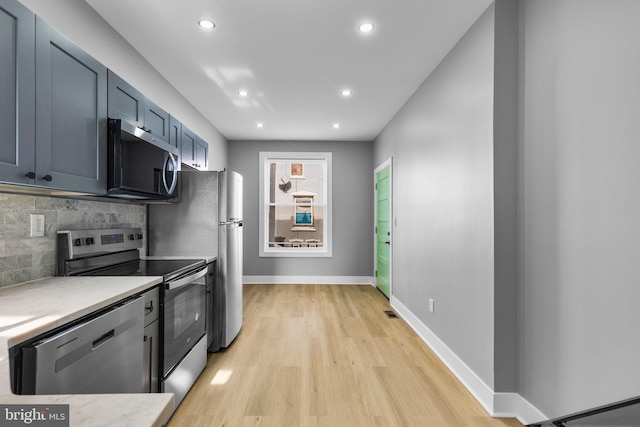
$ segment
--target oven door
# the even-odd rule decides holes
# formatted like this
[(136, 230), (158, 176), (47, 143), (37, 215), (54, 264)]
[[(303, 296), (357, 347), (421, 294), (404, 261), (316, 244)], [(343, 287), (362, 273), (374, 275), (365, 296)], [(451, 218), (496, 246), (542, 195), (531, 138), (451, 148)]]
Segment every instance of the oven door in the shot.
[(166, 283), (164, 287), (164, 329), (163, 378), (169, 373), (206, 332), (205, 320), (206, 284), (205, 278), (207, 270), (206, 265), (201, 269)]

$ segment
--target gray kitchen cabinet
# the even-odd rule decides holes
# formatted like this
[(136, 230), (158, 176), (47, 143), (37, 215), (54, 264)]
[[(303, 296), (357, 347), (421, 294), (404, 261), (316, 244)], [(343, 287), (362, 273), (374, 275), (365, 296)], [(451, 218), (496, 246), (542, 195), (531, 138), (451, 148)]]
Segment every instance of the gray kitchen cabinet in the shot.
[(109, 118), (122, 119), (151, 134), (155, 142), (170, 144), (170, 118), (169, 113), (164, 110), (147, 98), (139, 91), (111, 70), (108, 70), (108, 114)]
[(144, 129), (145, 121), (145, 99), (144, 95), (112, 71), (108, 69), (108, 117), (116, 119), (121, 119), (130, 123), (141, 129)]
[(214, 315), (219, 312), (219, 308), (215, 307), (214, 293), (216, 270), (215, 271), (216, 261), (207, 264), (206, 287), (206, 307), (205, 312), (206, 319), (207, 347), (209, 352), (217, 352), (220, 348), (220, 336), (221, 332), (215, 329), (216, 325), (220, 325), (220, 322), (214, 321)]
[(46, 24), (18, 2), (11, 0), (0, 0), (0, 55), (3, 59), (0, 64), (0, 180), (7, 183), (103, 195), (106, 191), (106, 68)]
[(36, 16), (35, 46), (36, 54), (35, 64), (36, 92), (35, 112), (36, 116), (35, 185), (53, 188), (99, 194), (106, 193), (107, 171), (107, 68)]
[(182, 127), (181, 148), (181, 160), (182, 164), (188, 166), (188, 168), (198, 170), (207, 170), (208, 163), (207, 159), (208, 153), (208, 143), (184, 126)]
[(169, 122), (169, 144), (174, 147), (180, 150), (181, 146), (180, 141), (181, 140), (182, 126), (181, 122), (174, 117), (170, 115)]
[(208, 143), (197, 136), (196, 143), (195, 157), (196, 161), (196, 168), (200, 170), (208, 170), (208, 158), (207, 160), (208, 152)]
[(30, 172), (34, 174), (35, 152), (35, 25), (34, 14), (15, 0), (0, 0), (0, 71), (0, 140), (0, 181), (19, 184), (33, 184), (33, 178), (26, 177)]
[(196, 166), (196, 142), (197, 136), (185, 126), (183, 124), (181, 135), (181, 163), (195, 170)]
[(145, 130), (151, 134), (153, 139), (159, 142), (169, 144), (170, 126), (170, 117), (169, 113), (165, 111), (148, 99), (146, 99), (145, 106)]
[(160, 337), (159, 322), (159, 314), (160, 310), (159, 297), (159, 289), (157, 287), (144, 293), (143, 296), (145, 300), (144, 305), (145, 309), (144, 324), (144, 345), (143, 364), (142, 391), (147, 392), (154, 393), (159, 391), (159, 341)]

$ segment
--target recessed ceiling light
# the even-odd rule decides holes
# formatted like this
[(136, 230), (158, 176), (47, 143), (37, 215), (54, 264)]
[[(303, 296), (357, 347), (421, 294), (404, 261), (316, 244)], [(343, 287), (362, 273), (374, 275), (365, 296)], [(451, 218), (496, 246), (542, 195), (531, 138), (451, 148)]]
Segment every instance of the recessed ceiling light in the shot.
[(259, 121), (256, 125), (257, 128), (263, 128), (264, 126), (264, 124), (260, 122)]
[(349, 96), (352, 94), (352, 91), (348, 89), (345, 89), (341, 91), (341, 95), (344, 97), (348, 97)]
[(249, 92), (245, 90), (240, 90), (237, 92), (239, 96), (244, 97), (245, 97), (249, 95)]
[(372, 23), (363, 23), (358, 26), (358, 30), (363, 33), (367, 33), (373, 31), (374, 27), (374, 24)]
[(198, 23), (199, 26), (205, 29), (213, 29), (215, 26), (214, 22), (210, 20), (206, 19), (201, 19)]
[(336, 129), (340, 128), (340, 124), (339, 123), (335, 123), (331, 126), (335, 129)]

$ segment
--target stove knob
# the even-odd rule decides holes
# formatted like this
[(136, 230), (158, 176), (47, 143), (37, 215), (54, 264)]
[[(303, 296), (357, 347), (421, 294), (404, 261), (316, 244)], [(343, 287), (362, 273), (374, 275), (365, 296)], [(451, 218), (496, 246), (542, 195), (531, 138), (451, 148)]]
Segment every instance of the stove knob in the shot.
[(88, 245), (93, 245), (94, 243), (94, 238), (90, 237), (91, 238), (86, 238), (85, 240), (85, 244)]
[(131, 234), (128, 236), (129, 240), (135, 240), (135, 234)]
[(142, 240), (143, 238), (143, 234), (137, 234), (137, 238), (138, 240)]
[(74, 240), (74, 246), (82, 246), (82, 239), (78, 239), (80, 238)]

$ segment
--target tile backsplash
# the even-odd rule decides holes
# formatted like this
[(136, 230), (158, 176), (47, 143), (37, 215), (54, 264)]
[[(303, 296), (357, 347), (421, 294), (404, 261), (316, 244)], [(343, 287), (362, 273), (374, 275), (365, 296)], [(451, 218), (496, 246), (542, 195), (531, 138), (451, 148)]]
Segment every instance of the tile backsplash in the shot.
[[(57, 230), (74, 229), (137, 227), (146, 230), (146, 209), (144, 205), (79, 200), (41, 196), (6, 194), (0, 193), (0, 287), (54, 275), (55, 271), (56, 245)], [(43, 214), (45, 218), (45, 237), (30, 237), (30, 217), (32, 213)]]

